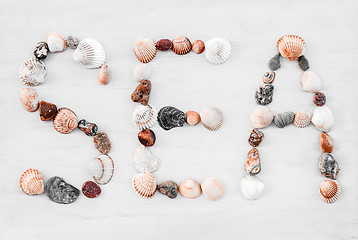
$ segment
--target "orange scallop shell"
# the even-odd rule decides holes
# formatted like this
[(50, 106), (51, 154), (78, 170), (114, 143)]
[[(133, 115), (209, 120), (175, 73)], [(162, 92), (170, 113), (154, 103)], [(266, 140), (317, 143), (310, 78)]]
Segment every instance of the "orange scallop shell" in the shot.
[(303, 111), (300, 111), (296, 113), (295, 116), (294, 122), (293, 122), (296, 127), (302, 128), (306, 127), (310, 124), (311, 120), (311, 118), (309, 114)]
[(186, 121), (190, 126), (194, 126), (198, 124), (201, 120), (200, 116), (197, 112), (193, 111), (188, 111), (186, 114), (186, 119), (187, 117)]
[(149, 38), (143, 38), (145, 39), (141, 39), (137, 40), (136, 44), (134, 48), (134, 52), (138, 60), (143, 63), (147, 63), (151, 61), (155, 56), (157, 52), (156, 46), (154, 40)]
[(301, 37), (293, 35), (286, 35), (279, 39), (277, 43), (277, 48), (280, 54), (284, 57), (285, 57), (291, 61), (295, 61), (296, 59), (302, 55), (305, 49), (305, 43), (303, 39)]
[(22, 88), (20, 92), (21, 101), (25, 109), (30, 112), (33, 112), (37, 110), (39, 105), (39, 99), (37, 94), (35, 90), (28, 88)]
[(173, 48), (172, 46), (173, 52), (174, 52), (179, 55), (183, 55), (188, 53), (191, 51), (192, 47), (191, 43), (189, 39), (183, 36), (179, 35), (173, 40)]
[(142, 173), (135, 175), (132, 180), (132, 185), (135, 192), (141, 197), (149, 199), (153, 197), (156, 191), (157, 187), (157, 183), (155, 179), (153, 174), (149, 173)]
[(42, 176), (40, 172), (38, 170), (34, 169), (28, 169), (28, 170), (24, 172), (20, 179), (20, 186), (23, 191), (27, 194), (30, 195), (34, 195), (41, 194), (44, 192), (44, 188)]
[(336, 180), (328, 179), (321, 183), (320, 188), (320, 192), (322, 200), (327, 203), (332, 203), (336, 201), (340, 195), (341, 191), (341, 187), (340, 183)]
[(77, 117), (75, 113), (71, 110), (67, 108), (61, 108), (58, 112), (54, 119), (53, 124), (56, 130), (61, 133), (66, 134), (67, 134), (73, 131), (78, 125), (77, 121)]

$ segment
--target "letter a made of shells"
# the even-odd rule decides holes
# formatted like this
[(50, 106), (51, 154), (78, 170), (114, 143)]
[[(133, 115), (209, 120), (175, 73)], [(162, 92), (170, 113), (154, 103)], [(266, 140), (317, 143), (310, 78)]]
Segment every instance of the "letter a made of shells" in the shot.
[[(97, 197), (101, 192), (101, 188), (96, 184), (107, 184), (111, 179), (114, 172), (114, 162), (108, 154), (111, 148), (111, 143), (106, 133), (98, 131), (97, 125), (83, 119), (77, 122), (77, 117), (75, 113), (68, 108), (58, 108), (55, 104), (44, 101), (40, 101), (38, 95), (34, 89), (30, 88), (22, 88), (20, 93), (23, 106), (27, 111), (32, 112), (39, 110), (40, 119), (43, 121), (53, 121), (53, 126), (59, 133), (68, 134), (77, 128), (84, 132), (87, 136), (91, 136), (97, 149), (101, 154), (89, 162), (89, 168), (94, 181), (88, 181), (83, 184), (82, 189), (83, 194), (89, 198)], [(107, 84), (111, 77), (111, 73), (105, 64), (105, 53), (101, 44), (97, 41), (93, 39), (85, 39), (81, 41), (76, 37), (70, 36), (66, 39), (56, 33), (47, 34), (46, 41), (42, 41), (37, 44), (34, 51), (34, 56), (26, 61), (20, 68), (19, 73), (22, 83), (30, 87), (43, 83), (47, 70), (43, 60), (47, 58), (48, 53), (62, 52), (68, 48), (74, 49), (73, 59), (81, 64), (83, 67), (91, 69), (100, 68), (98, 75), (98, 79), (101, 84)], [(66, 204), (74, 202), (78, 197), (80, 192), (77, 188), (67, 183), (61, 178), (56, 176), (49, 179), (44, 186), (41, 173), (35, 169), (30, 169), (25, 171), (20, 180), (20, 187), (26, 194), (31, 195), (41, 194), (45, 191), (50, 200), (59, 203)]]
[[(195, 180), (190, 178), (184, 181), (179, 185), (175, 182), (171, 180), (162, 183), (157, 186), (156, 179), (152, 173), (158, 168), (160, 160), (157, 156), (152, 153), (151, 148), (155, 143), (156, 139), (155, 133), (151, 129), (157, 121), (159, 126), (167, 131), (173, 128), (179, 127), (183, 127), (185, 123), (191, 126), (195, 126), (201, 122), (204, 127), (212, 131), (216, 131), (222, 126), (223, 118), (222, 113), (217, 108), (209, 107), (199, 113), (192, 111), (184, 112), (172, 106), (166, 106), (161, 108), (158, 113), (154, 106), (149, 104), (150, 93), (152, 85), (150, 80), (151, 74), (151, 67), (147, 64), (142, 64), (134, 68), (133, 72), (135, 81), (139, 83), (131, 95), (132, 101), (139, 103), (135, 109), (133, 116), (133, 120), (139, 130), (138, 139), (141, 144), (134, 152), (133, 159), (134, 167), (140, 173), (133, 177), (132, 184), (134, 191), (140, 196), (148, 199), (153, 197), (157, 190), (161, 193), (172, 199), (177, 197), (178, 192), (185, 198), (193, 199), (199, 197), (202, 193), (207, 198), (211, 200), (218, 200), (224, 194), (224, 188), (222, 183), (215, 178), (208, 178), (201, 184)], [(183, 36), (179, 35), (174, 40), (162, 39), (156, 42), (150, 38), (138, 39), (134, 48), (134, 53), (138, 60), (143, 63), (149, 63), (156, 55), (157, 51), (166, 51), (170, 50), (179, 55), (185, 55), (192, 51), (197, 54), (201, 54), (205, 51), (205, 56), (208, 61), (213, 64), (220, 64), (225, 62), (231, 54), (231, 45), (226, 39), (218, 38), (211, 39), (205, 43), (201, 40), (197, 40), (191, 43), (189, 39)]]
[[(261, 195), (265, 185), (260, 181), (256, 175), (261, 171), (259, 152), (257, 148), (262, 142), (264, 134), (259, 130), (268, 126), (273, 122), (277, 127), (282, 128), (292, 124), (299, 128), (304, 128), (312, 123), (317, 129), (321, 131), (320, 142), (322, 153), (320, 156), (318, 166), (321, 174), (327, 178), (321, 183), (319, 191), (324, 202), (329, 203), (335, 202), (338, 198), (341, 192), (341, 184), (336, 180), (339, 172), (339, 166), (332, 154), (333, 148), (333, 142), (328, 133), (333, 128), (334, 120), (332, 112), (326, 105), (326, 96), (320, 91), (321, 87), (321, 81), (317, 74), (309, 69), (309, 63), (307, 59), (304, 55), (305, 43), (302, 38), (294, 35), (287, 35), (279, 39), (277, 43), (278, 54), (273, 57), (269, 62), (269, 70), (263, 75), (263, 84), (259, 86), (255, 93), (256, 101), (259, 105), (254, 108), (250, 114), (250, 123), (253, 128), (249, 136), (248, 142), (253, 147), (248, 153), (244, 168), (247, 174), (241, 181), (241, 190), (244, 196), (250, 200), (258, 199)], [(291, 61), (297, 61), (300, 68), (304, 71), (301, 78), (302, 89), (307, 92), (313, 93), (313, 102), (316, 106), (311, 115), (305, 111), (299, 111), (295, 113), (289, 111), (279, 113), (274, 115), (266, 106), (273, 101), (274, 82), (276, 75), (276, 71), (281, 67), (280, 60), (281, 56)]]

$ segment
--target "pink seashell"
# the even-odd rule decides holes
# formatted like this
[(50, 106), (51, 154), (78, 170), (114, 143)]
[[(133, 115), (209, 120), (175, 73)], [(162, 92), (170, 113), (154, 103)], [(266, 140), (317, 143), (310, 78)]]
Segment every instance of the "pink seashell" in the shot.
[(273, 120), (273, 116), (274, 116), (269, 110), (267, 107), (261, 106), (257, 106), (251, 111), (250, 116), (250, 122), (253, 128), (263, 128), (271, 124)]
[(132, 180), (132, 185), (135, 192), (141, 197), (149, 199), (153, 197), (156, 191), (157, 187), (157, 183), (155, 179), (153, 174), (149, 173), (142, 173), (135, 175)]
[(20, 179), (20, 186), (23, 191), (27, 194), (30, 195), (34, 195), (41, 194), (44, 192), (44, 188), (43, 181), (41, 173), (37, 170), (33, 169), (28, 169), (28, 170), (24, 172)]
[(320, 188), (320, 192), (322, 200), (327, 203), (332, 203), (336, 201), (340, 195), (342, 189), (340, 184), (337, 180), (333, 180), (329, 179), (321, 183)]
[(222, 183), (218, 180), (214, 178), (208, 178), (201, 184), (201, 188), (204, 196), (208, 199), (211, 200), (215, 200), (213, 201), (220, 199), (224, 193), (224, 187)]
[(286, 35), (279, 39), (277, 43), (277, 48), (280, 54), (284, 57), (285, 57), (291, 61), (294, 61), (304, 53), (305, 47), (305, 43), (303, 39), (301, 37), (293, 35)]
[(198, 124), (201, 120), (200, 116), (197, 112), (193, 111), (188, 111), (186, 114), (187, 120), (186, 118), (186, 122), (191, 126), (194, 126)]
[(98, 79), (100, 83), (104, 85), (108, 84), (110, 79), (111, 79), (112, 74), (110, 70), (108, 69), (108, 65), (103, 64), (98, 74)]
[(196, 181), (190, 178), (180, 184), (178, 189), (181, 195), (186, 198), (192, 199), (196, 198), (201, 195), (202, 190), (200, 184)]
[(51, 33), (46, 36), (46, 42), (48, 45), (50, 52), (61, 52), (65, 50), (67, 46), (66, 41), (62, 36), (56, 33)]
[(179, 35), (173, 40), (173, 48), (172, 46), (173, 52), (174, 52), (179, 55), (183, 55), (188, 53), (191, 51), (192, 47), (191, 43), (189, 39), (183, 36)]
[(157, 52), (156, 46), (154, 40), (149, 38), (143, 38), (145, 39), (141, 39), (137, 40), (136, 44), (134, 48), (134, 52), (138, 60), (143, 63), (147, 63), (151, 61), (155, 56)]
[(295, 116), (294, 122), (293, 122), (296, 127), (302, 128), (307, 127), (310, 123), (311, 122), (311, 118), (309, 114), (304, 111), (300, 111), (296, 113)]
[(73, 131), (78, 125), (77, 121), (77, 117), (75, 113), (71, 110), (67, 108), (63, 108), (59, 109), (57, 114), (54, 119), (53, 124), (56, 130), (61, 133), (66, 134), (67, 134)]
[(38, 109), (39, 103), (39, 99), (37, 94), (35, 90), (28, 88), (22, 88), (20, 92), (21, 101), (25, 109), (30, 112), (34, 112)]

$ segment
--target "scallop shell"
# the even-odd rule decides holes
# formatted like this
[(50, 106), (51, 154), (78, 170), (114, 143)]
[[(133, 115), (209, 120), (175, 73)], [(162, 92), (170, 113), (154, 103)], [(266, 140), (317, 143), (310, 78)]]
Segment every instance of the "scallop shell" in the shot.
[(155, 179), (153, 174), (149, 173), (140, 173), (136, 175), (135, 175), (132, 180), (132, 185), (135, 192), (141, 197), (149, 199), (153, 197), (156, 191), (157, 187), (157, 183)]
[(334, 123), (334, 119), (332, 111), (326, 106), (321, 106), (323, 107), (316, 107), (313, 112), (312, 121), (312, 122), (317, 129), (323, 132), (325, 132), (327, 133), (332, 130)]
[(83, 67), (91, 69), (96, 68), (100, 68), (104, 63), (106, 58), (104, 50), (102, 46), (97, 40), (91, 39), (83, 39), (79, 44), (73, 54), (73, 58), (75, 61), (80, 63)]
[(224, 193), (224, 187), (222, 183), (218, 180), (215, 178), (208, 178), (201, 184), (201, 188), (204, 196), (208, 199), (211, 200), (215, 200), (213, 201), (220, 199)]
[(148, 64), (140, 64), (134, 68), (133, 73), (135, 81), (139, 82), (143, 80), (148, 80), (150, 79), (152, 70), (150, 65)]
[(98, 74), (98, 79), (100, 83), (104, 85), (108, 84), (110, 79), (111, 79), (112, 74), (107, 65), (103, 64)]
[(137, 40), (136, 44), (134, 48), (134, 52), (138, 60), (143, 63), (147, 63), (151, 61), (155, 56), (157, 52), (157, 51), (154, 40), (149, 38), (143, 38), (145, 39), (141, 39)]
[(133, 120), (134, 122), (137, 126), (139, 130), (142, 130), (150, 128), (156, 123), (157, 115), (157, 111), (155, 107), (149, 104), (145, 106), (143, 105), (138, 105), (133, 113)]
[(274, 74), (276, 73), (272, 71), (268, 71), (264, 74), (263, 78), (263, 82), (266, 84), (272, 84), (274, 82), (276, 74)]
[(201, 120), (200, 116), (197, 112), (193, 111), (190, 111), (186, 112), (186, 121), (190, 126), (194, 126), (198, 124)]
[(22, 88), (20, 92), (21, 101), (25, 109), (30, 112), (33, 112), (37, 110), (39, 105), (39, 99), (37, 94), (35, 90), (28, 88)]
[(321, 81), (317, 74), (312, 71), (304, 71), (301, 77), (301, 81), (302, 87), (303, 90), (308, 92), (315, 93), (321, 90)]
[(336, 201), (340, 195), (342, 189), (340, 184), (337, 180), (333, 180), (329, 179), (321, 183), (320, 188), (320, 194), (323, 201), (327, 203), (332, 203)]
[(202, 190), (200, 184), (196, 181), (190, 178), (186, 180), (179, 185), (179, 191), (182, 196), (186, 198), (192, 199), (196, 198), (201, 195)]
[(160, 162), (160, 161), (159, 157), (158, 157), (151, 152), (150, 148), (149, 148), (142, 145), (138, 147), (137, 147), (133, 155), (133, 161), (135, 169), (139, 172), (152, 172), (156, 171)]
[(93, 159), (89, 164), (89, 169), (95, 182), (102, 185), (106, 184), (112, 179), (114, 172), (114, 163), (110, 156), (103, 154), (102, 154)]
[(188, 53), (191, 51), (192, 47), (190, 40), (186, 37), (179, 35), (173, 40), (173, 47), (172, 45), (173, 52), (174, 52), (179, 55), (183, 55)]
[(229, 57), (231, 53), (231, 45), (229, 41), (225, 39), (221, 38), (213, 38), (205, 43), (205, 56), (208, 61), (213, 64), (221, 64), (225, 62)]
[(67, 134), (73, 131), (78, 126), (77, 122), (77, 118), (75, 113), (71, 110), (67, 108), (62, 108), (58, 110), (58, 112), (53, 121), (53, 124), (56, 130), (61, 133), (66, 134)]
[(200, 112), (200, 115), (201, 121), (204, 127), (212, 131), (215, 131), (219, 129), (222, 125), (223, 121), (223, 117), (221, 112), (217, 108), (211, 107), (209, 107)]
[(44, 186), (42, 176), (40, 172), (38, 170), (34, 169), (29, 169), (23, 173), (20, 179), (20, 186), (23, 192), (24, 192), (29, 195), (33, 195), (42, 194), (44, 191)]
[(45, 65), (42, 60), (38, 60), (34, 57), (29, 59), (20, 67), (19, 73), (22, 83), (28, 86), (34, 86), (40, 84), (44, 82), (44, 78), (47, 72), (47, 70)]
[(305, 43), (303, 39), (301, 37), (293, 35), (286, 35), (279, 39), (277, 43), (277, 48), (280, 54), (284, 57), (285, 57), (291, 61), (294, 61), (304, 53), (305, 47)]
[(273, 120), (274, 115), (270, 112), (268, 108), (264, 106), (257, 106), (251, 111), (250, 116), (250, 122), (252, 127), (254, 128), (258, 128), (260, 129), (265, 127), (271, 124)]
[(241, 190), (245, 198), (246, 198), (249, 200), (254, 200), (258, 199), (261, 195), (264, 189), (264, 184), (256, 177), (247, 175), (240, 181)]
[(52, 52), (61, 52), (65, 50), (67, 46), (66, 41), (62, 36), (56, 33), (51, 33), (46, 36), (46, 42), (48, 45), (49, 51)]
[(311, 120), (311, 118), (309, 114), (304, 111), (300, 111), (295, 114), (294, 122), (293, 122), (296, 127), (302, 128), (306, 127), (310, 124)]

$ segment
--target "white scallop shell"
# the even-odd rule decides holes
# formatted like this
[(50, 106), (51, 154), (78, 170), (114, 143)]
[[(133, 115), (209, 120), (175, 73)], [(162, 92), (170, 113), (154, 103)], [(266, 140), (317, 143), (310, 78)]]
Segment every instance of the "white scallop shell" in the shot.
[(134, 68), (133, 73), (135, 81), (139, 82), (143, 80), (149, 80), (151, 76), (151, 66), (148, 64), (140, 64)]
[(65, 50), (67, 46), (66, 44), (66, 40), (59, 34), (55, 33), (51, 33), (46, 36), (46, 42), (48, 46), (50, 52), (61, 52)]
[(20, 67), (19, 73), (22, 83), (28, 86), (34, 86), (44, 82), (44, 78), (47, 72), (47, 70), (45, 65), (42, 60), (38, 60), (34, 57), (29, 59)]
[(99, 184), (106, 184), (111, 180), (114, 173), (114, 163), (110, 156), (104, 154), (98, 156), (91, 161), (89, 165), (89, 169), (92, 175), (94, 180)]
[(215, 131), (219, 129), (222, 125), (223, 121), (223, 117), (221, 112), (217, 108), (211, 107), (209, 107), (200, 112), (200, 115), (201, 121), (204, 127), (212, 131)]
[(270, 112), (268, 108), (264, 106), (257, 106), (251, 111), (250, 116), (250, 122), (252, 127), (255, 128), (263, 128), (271, 124), (273, 120), (274, 115)]
[(97, 40), (91, 39), (83, 39), (79, 44), (74, 52), (73, 57), (75, 61), (80, 63), (83, 67), (88, 68), (100, 68), (104, 63), (106, 58), (104, 50), (102, 46)]
[(149, 104), (145, 106), (143, 105), (138, 105), (133, 113), (133, 120), (134, 122), (137, 126), (139, 130), (142, 130), (150, 128), (156, 123), (157, 119), (157, 111), (155, 107)]
[(313, 93), (320, 91), (321, 87), (321, 81), (317, 74), (312, 71), (307, 70), (306, 72), (305, 70), (301, 76), (301, 79), (302, 89), (305, 91)]
[(254, 200), (258, 199), (261, 195), (264, 188), (264, 184), (258, 178), (254, 176), (246, 175), (241, 181), (240, 186), (241, 184), (241, 190), (244, 196), (249, 200)]
[(133, 160), (134, 166), (138, 172), (152, 172), (156, 171), (160, 162), (160, 161), (159, 157), (158, 157), (151, 152), (150, 148), (149, 148), (142, 145), (138, 147), (137, 147), (133, 155)]
[(334, 123), (334, 119), (332, 111), (326, 106), (321, 106), (323, 107), (316, 107), (313, 112), (313, 115), (311, 120), (315, 127), (319, 130), (323, 132), (330, 132), (333, 127)]
[(205, 56), (208, 61), (213, 64), (221, 64), (225, 62), (229, 57), (231, 53), (231, 45), (229, 41), (225, 39), (221, 38), (213, 38), (205, 43)]
[(218, 180), (215, 178), (207, 178), (201, 185), (201, 186), (203, 194), (207, 199), (212, 200), (217, 200), (221, 198), (224, 193), (224, 187), (222, 183)]
[(153, 174), (149, 173), (140, 173), (136, 175), (135, 175), (132, 180), (132, 185), (135, 192), (140, 196), (148, 199), (153, 197), (156, 191), (157, 187), (157, 183), (155, 179)]

